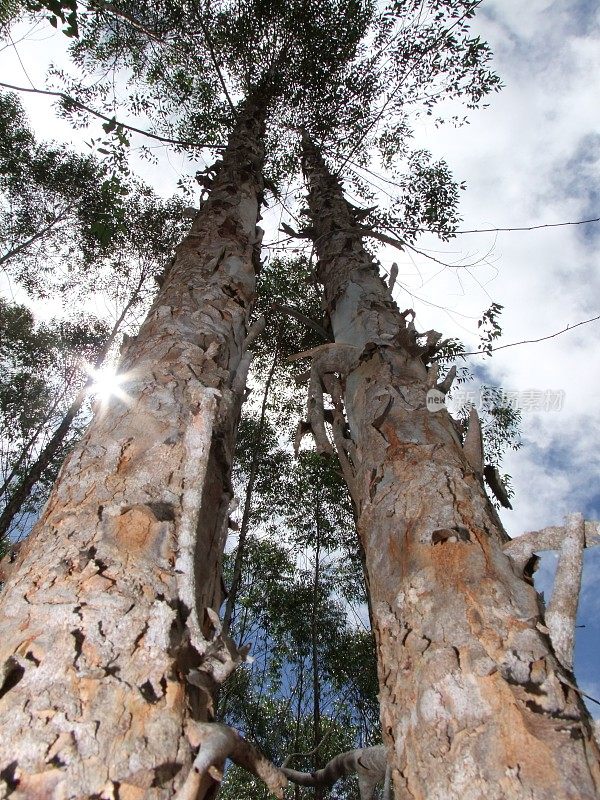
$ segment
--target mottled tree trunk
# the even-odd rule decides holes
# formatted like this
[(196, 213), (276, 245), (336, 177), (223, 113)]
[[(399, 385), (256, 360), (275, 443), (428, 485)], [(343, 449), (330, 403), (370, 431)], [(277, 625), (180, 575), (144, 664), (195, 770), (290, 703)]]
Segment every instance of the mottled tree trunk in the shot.
[(176, 255), (163, 286), (136, 339), (131, 342), (122, 358), (124, 400), (113, 399), (108, 408), (98, 412), (85, 436), (66, 461), (41, 518), (20, 555), (18, 566), (0, 596), (0, 798), (170, 798), (183, 782), (195, 755), (190, 739), (198, 745), (192, 722), (211, 718), (211, 691), (222, 678), (223, 664), (211, 656), (211, 624), (206, 609), (221, 604), (220, 565), (231, 493), (229, 476), (232, 445), (244, 388), (248, 356), (244, 354), (247, 321), (255, 291), (254, 267), (260, 235), (256, 226), (262, 191), (263, 109), (248, 105), (240, 117), (214, 177), (210, 193)]
[(336, 442), (357, 511), (358, 531), (365, 553), (378, 655), (382, 729), (390, 754), (396, 800), (469, 800), (564, 799), (591, 800), (599, 795), (600, 777), (597, 746), (593, 740), (588, 717), (577, 693), (568, 685), (574, 678), (559, 667), (541, 619), (537, 595), (501, 549), (507, 538), (485, 494), (480, 469), (468, 460), (451, 417), (445, 409), (432, 413), (426, 406), (426, 392), (436, 384), (436, 367), (425, 367), (433, 351), (418, 339), (407, 316), (400, 313), (369, 254), (364, 249), (359, 228), (338, 181), (328, 171), (314, 146), (304, 137), (304, 162), (320, 279), (336, 343), (322, 362), (321, 377), (327, 387), (340, 381), (350, 434), (337, 427)]

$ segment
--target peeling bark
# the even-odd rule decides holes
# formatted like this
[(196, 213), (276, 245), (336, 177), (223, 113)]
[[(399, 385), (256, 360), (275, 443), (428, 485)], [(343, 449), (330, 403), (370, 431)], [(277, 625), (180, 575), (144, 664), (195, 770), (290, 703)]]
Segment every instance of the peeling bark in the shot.
[(336, 343), (358, 349), (354, 365), (333, 369), (342, 386), (352, 452), (351, 492), (356, 506), (358, 534), (364, 549), (378, 654), (382, 730), (388, 749), (396, 800), (480, 800), (576, 800), (597, 798), (600, 785), (599, 753), (585, 708), (541, 629), (537, 595), (502, 550), (508, 539), (484, 490), (476, 420), (466, 454), (446, 409), (431, 413), (425, 403), (431, 380), (426, 363), (435, 357), (436, 338), (417, 334), (410, 311), (400, 313), (364, 244), (338, 180), (328, 171), (315, 146), (303, 136), (303, 157), (316, 250), (319, 258), (317, 278), (324, 285), (324, 301)]
[[(504, 546), (504, 550), (510, 557), (518, 568), (523, 569), (533, 553), (548, 550), (560, 550), (565, 534), (565, 526), (550, 526), (539, 531), (527, 532), (511, 540)], [(600, 522), (586, 520), (584, 524), (585, 546), (587, 548), (600, 545)]]
[(233, 440), (243, 393), (239, 377), (244, 358), (247, 319), (255, 295), (256, 227), (262, 191), (264, 109), (248, 104), (216, 169), (211, 190), (191, 228), (137, 337), (126, 346), (120, 367), (128, 400), (113, 399), (94, 419), (85, 436), (66, 461), (41, 518), (19, 555), (18, 562), (0, 597), (0, 797), (160, 799), (172, 797), (189, 775), (198, 746), (189, 735), (189, 723), (212, 719), (212, 691), (243, 656), (220, 634), (210, 639), (217, 615), (207, 612), (221, 603), (220, 570), (231, 491), (229, 475)]
[(287, 784), (287, 779), (282, 770), (278, 769), (232, 728), (218, 723), (200, 723), (190, 722), (188, 736), (190, 740), (199, 750), (192, 768), (183, 785), (173, 800), (195, 800), (202, 795), (203, 787), (210, 788), (214, 783), (222, 781), (225, 762), (228, 758), (262, 780), (274, 796), (283, 800), (283, 790)]

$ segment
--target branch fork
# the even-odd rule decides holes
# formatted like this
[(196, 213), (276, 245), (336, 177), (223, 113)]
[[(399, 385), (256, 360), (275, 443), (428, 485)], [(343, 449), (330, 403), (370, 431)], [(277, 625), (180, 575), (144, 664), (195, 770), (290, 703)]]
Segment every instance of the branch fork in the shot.
[[(307, 418), (299, 423), (295, 438), (294, 449), (297, 456), (301, 442), (305, 434), (312, 433), (316, 443), (317, 453), (330, 455), (334, 452), (325, 429), (325, 422), (328, 415), (324, 407), (324, 389), (331, 395), (334, 404), (335, 412), (342, 413), (342, 391), (341, 384), (360, 356), (359, 348), (346, 344), (328, 343), (287, 358), (288, 362), (310, 358), (309, 385), (307, 404)], [(306, 376), (305, 372), (299, 379), (303, 380)]]
[(376, 786), (385, 780), (383, 800), (390, 800), (390, 778), (385, 745), (372, 746), (374, 747), (354, 749), (337, 755), (327, 763), (324, 768), (312, 773), (295, 771), (285, 767), (281, 767), (281, 772), (291, 781), (299, 785), (317, 787), (331, 786), (344, 776), (356, 774), (358, 778), (359, 791), (361, 800), (374, 800)]
[(229, 759), (260, 779), (274, 796), (283, 800), (283, 791), (287, 784), (287, 778), (283, 771), (274, 766), (270, 761), (236, 731), (228, 726), (218, 723), (189, 722), (186, 731), (187, 737), (193, 747), (199, 747), (198, 753), (184, 783), (175, 796), (173, 800), (202, 800), (209, 795), (215, 783), (220, 783), (223, 777), (225, 761)]
[(526, 533), (508, 542), (504, 547), (504, 551), (511, 559), (515, 568), (521, 573), (536, 552), (547, 550), (559, 550), (559, 557), (552, 597), (545, 614), (545, 622), (557, 657), (561, 665), (572, 672), (573, 666), (574, 633), (580, 592), (584, 548), (600, 545), (600, 522), (585, 521), (581, 513), (567, 515), (565, 525), (548, 527), (538, 531)]

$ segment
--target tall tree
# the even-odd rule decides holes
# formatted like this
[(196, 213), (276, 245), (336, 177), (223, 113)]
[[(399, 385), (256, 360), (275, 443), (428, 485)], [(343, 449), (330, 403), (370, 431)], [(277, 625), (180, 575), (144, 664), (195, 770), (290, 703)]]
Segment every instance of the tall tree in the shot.
[[(276, 762), (294, 754), (294, 764), (324, 763), (340, 750), (378, 740), (379, 732), (372, 635), (352, 624), (351, 608), (364, 601), (364, 585), (357, 593), (355, 585), (361, 583), (361, 562), (356, 556), (348, 498), (334, 461), (329, 462), (312, 452), (304, 453), (295, 461), (284, 451), (278, 459), (276, 431), (268, 425), (266, 438), (271, 442), (266, 460), (269, 464), (268, 475), (277, 472), (281, 478), (279, 486), (272, 480), (266, 497), (260, 497), (253, 520), (232, 628), (234, 635), (250, 643), (255, 658), (251, 666), (240, 669), (224, 689), (220, 703), (226, 720), (248, 734)], [(225, 796), (261, 797), (261, 788), (251, 789), (251, 780), (234, 772), (225, 782)], [(347, 786), (338, 787), (337, 797), (355, 798), (352, 780)], [(262, 505), (267, 519), (260, 522)], [(348, 562), (347, 550), (355, 556)], [(307, 796), (304, 789), (297, 796)], [(276, 516), (268, 511), (277, 508)]]
[[(237, 593), (244, 569), (245, 541), (257, 513), (256, 494), (261, 495), (259, 504), (263, 509), (259, 519), (264, 520), (280, 512), (277, 484), (282, 480), (277, 468), (285, 466), (268, 458), (273, 444), (269, 421), (276, 418), (279, 436), (291, 435), (290, 421), (298, 417), (302, 401), (297, 395), (294, 379), (298, 366), (288, 362), (287, 358), (296, 352), (300, 341), (307, 348), (320, 343), (327, 334), (318, 322), (311, 321), (320, 314), (320, 298), (311, 280), (311, 272), (307, 259), (301, 258), (273, 258), (263, 265), (257, 283), (257, 296), (255, 316), (264, 316), (266, 321), (264, 334), (256, 343), (253, 364), (252, 377), (261, 385), (262, 397), (257, 419), (247, 416), (243, 423), (236, 447), (237, 477), (244, 498), (236, 549), (235, 562), (223, 615), (223, 627), (227, 631), (237, 599)], [(268, 490), (269, 484), (274, 484), (274, 495)], [(264, 510), (269, 499), (273, 506)]]
[[(106, 340), (107, 328), (96, 319), (88, 316), (84, 321), (54, 322), (36, 325), (29, 309), (22, 305), (8, 303), (0, 298), (0, 505), (4, 506), (0, 521), (14, 495), (14, 487), (22, 482), (37, 459), (41, 444), (61, 416), (81, 381), (80, 359), (93, 359)], [(65, 454), (65, 448), (57, 446), (45, 467), (42, 483), (26, 505), (16, 502), (10, 521), (20, 512), (20, 516), (30, 519), (29, 526), (25, 523), (25, 531), (31, 525), (31, 520), (52, 483)], [(23, 528), (13, 534), (24, 534)], [(0, 533), (0, 542), (5, 537)]]
[[(344, 155), (347, 162), (366, 138), (356, 131), (375, 127), (385, 108), (397, 102), (394, 91), (379, 108), (373, 103), (391, 76), (382, 64), (391, 64), (400, 87), (412, 72), (427, 77), (458, 56), (461, 66), (449, 74), (446, 84), (454, 97), (465, 93), (476, 103), (491, 87), (485, 46), (450, 35), (443, 13), (437, 15), (438, 27), (424, 28), (419, 40), (410, 25), (398, 37), (380, 16), (375, 59), (365, 54), (357, 69), (348, 68), (363, 34), (370, 6), (318, 7), (319, 14), (308, 14), (306, 3), (240, 5), (244, 13), (238, 17), (224, 4), (215, 15), (184, 17), (176, 4), (160, 9), (98, 4), (88, 16), (101, 27), (97, 51), (110, 61), (124, 60), (164, 104), (167, 117), (184, 94), (192, 113), (177, 120), (195, 130), (226, 102), (204, 102), (212, 89), (198, 69), (191, 85), (181, 67), (198, 53), (212, 63), (237, 124), (216, 175), (199, 176), (211, 191), (137, 340), (127, 348), (122, 368), (134, 371), (128, 386), (132, 404), (97, 418), (83, 442), (68, 461), (38, 529), (4, 595), (7, 637), (3, 646), (5, 728), (2, 741), (23, 742), (22, 732), (29, 731), (29, 742), (15, 754), (1, 750), (5, 781), (25, 795), (31, 786), (73, 792), (133, 792), (133, 786), (167, 797), (179, 785), (183, 796), (205, 795), (211, 785), (203, 755), (181, 784), (191, 759), (183, 728), (188, 721), (187, 738), (196, 749), (207, 729), (191, 724), (210, 716), (210, 691), (226, 671), (211, 658), (201, 611), (216, 603), (218, 566), (227, 501), (229, 452), (244, 383), (243, 330), (253, 291), (249, 259), (256, 240), (261, 155), (260, 134), (267, 102), (287, 110), (287, 123), (302, 121), (337, 142), (336, 123), (356, 139)], [(221, 58), (246, 101), (244, 114), (238, 114), (224, 82)], [(478, 3), (432, 3), (435, 9), (449, 7), (460, 23)], [(130, 715), (115, 744), (116, 706), (123, 699)], [(98, 724), (83, 730), (73, 712), (80, 705)], [(40, 694), (36, 669), (40, 665), (56, 682)], [(85, 775), (79, 767), (88, 747), (98, 758)], [(98, 706), (83, 700), (91, 679), (98, 690)], [(66, 714), (67, 739), (49, 741)], [(230, 668), (236, 658), (221, 640), (221, 656)], [(56, 743), (55, 769), (46, 770), (45, 760)], [(180, 35), (182, 18), (187, 31), (200, 30), (202, 35), (185, 39)], [(93, 32), (77, 51), (83, 65)], [(62, 711), (42, 717), (36, 702)], [(144, 96), (135, 95), (131, 103), (152, 111)], [(216, 127), (226, 128), (232, 117), (221, 114)], [(173, 676), (185, 673), (197, 691)], [(318, 386), (314, 383), (313, 407), (317, 412)], [(395, 21), (406, 4), (394, 4)], [(174, 729), (166, 747), (163, 729)], [(269, 33), (274, 11), (279, 24)], [(197, 521), (201, 539), (193, 540)], [(133, 576), (123, 577), (133, 563)]]
[(124, 198), (130, 189), (124, 185), (124, 181), (108, 171), (107, 166), (91, 156), (83, 156), (58, 145), (37, 142), (28, 124), (23, 108), (14, 94), (2, 92), (0, 96), (0, 223), (0, 266), (30, 292), (48, 296), (58, 259), (87, 263), (88, 269), (122, 230), (125, 220)]
[(508, 539), (482, 485), (484, 468), (480, 423), (474, 410), (463, 442), (445, 408), (432, 413), (426, 402), (429, 390), (447, 391), (448, 382), (440, 381), (435, 356), (441, 333), (417, 334), (412, 309), (401, 314), (362, 240), (362, 231), (336, 177), (329, 170), (316, 147), (305, 134), (303, 155), (315, 247), (319, 256), (318, 275), (335, 342), (313, 351), (311, 391), (319, 396), (325, 387), (334, 401), (333, 435), (356, 510), (359, 536), (364, 547), (378, 657), (382, 727), (390, 755), (396, 797), (463, 797), (466, 788), (475, 795), (493, 798), (596, 798), (600, 784), (599, 755), (586, 711), (546, 634), (536, 592), (502, 550)]
[[(229, 504), (231, 451), (250, 360), (248, 349), (260, 326), (246, 334), (246, 324), (253, 299), (260, 231), (257, 227), (262, 192), (263, 134), (267, 107), (283, 90), (285, 77), (305, 78), (319, 53), (319, 42), (311, 38), (309, 64), (302, 49), (276, 73), (270, 60), (251, 84), (222, 157), (203, 180), (210, 193), (178, 251), (163, 286), (137, 337), (126, 347), (120, 366), (127, 398), (114, 401), (96, 417), (82, 441), (66, 461), (44, 513), (19, 557), (19, 564), (3, 592), (0, 697), (3, 713), (0, 759), (3, 782), (24, 796), (33, 791), (81, 796), (142, 791), (157, 797), (204, 796), (214, 792), (215, 780), (193, 757), (207, 731), (200, 724), (211, 718), (213, 691), (242, 656), (218, 635), (212, 642), (210, 633), (221, 598), (220, 567)], [(351, 57), (356, 21), (348, 19)], [(294, 8), (296, 35), (305, 33)], [(220, 729), (211, 729), (213, 742), (221, 741)], [(321, 31), (321, 41), (333, 32)], [(38, 713), (42, 705), (52, 713)]]
[[(261, 188), (261, 122), (253, 107), (242, 113), (219, 168), (209, 197), (178, 252), (164, 284), (141, 330), (125, 351), (120, 368), (128, 376), (125, 401), (115, 400), (100, 414), (66, 462), (42, 518), (29, 539), (18, 571), (3, 592), (2, 622), (3, 706), (2, 765), (8, 782), (26, 796), (33, 787), (82, 797), (132, 787), (169, 797), (191, 767), (192, 750), (186, 734), (186, 719), (208, 719), (210, 693), (179, 678), (199, 666), (214, 681), (204, 609), (220, 606), (219, 566), (230, 495), (229, 476), (232, 440), (245, 384), (245, 324), (254, 289), (253, 253)], [(38, 682), (41, 673), (52, 677), (41, 692)], [(35, 710), (40, 703), (54, 712), (42, 715)], [(48, 748), (52, 749), (53, 767), (48, 769)], [(61, 735), (62, 719), (69, 729)], [(82, 720), (76, 708), (86, 709)]]

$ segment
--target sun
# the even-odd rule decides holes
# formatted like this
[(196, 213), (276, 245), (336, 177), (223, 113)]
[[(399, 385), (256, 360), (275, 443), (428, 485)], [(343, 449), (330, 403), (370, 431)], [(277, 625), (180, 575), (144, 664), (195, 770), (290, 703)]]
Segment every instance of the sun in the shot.
[(125, 373), (118, 374), (112, 366), (104, 366), (97, 369), (88, 364), (84, 364), (84, 368), (88, 375), (90, 380), (88, 387), (89, 393), (95, 395), (96, 399), (102, 403), (107, 403), (111, 398), (116, 397), (124, 401), (129, 400), (128, 396), (122, 387), (126, 377)]

